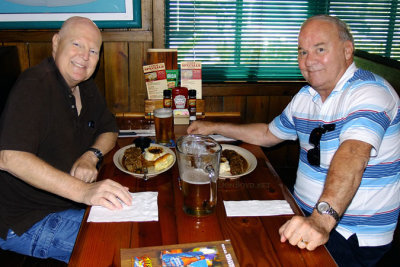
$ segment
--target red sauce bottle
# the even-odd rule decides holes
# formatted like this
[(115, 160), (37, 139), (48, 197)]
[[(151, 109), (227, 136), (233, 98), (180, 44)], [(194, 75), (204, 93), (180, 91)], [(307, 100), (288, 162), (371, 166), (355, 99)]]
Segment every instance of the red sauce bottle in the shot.
[(187, 109), (188, 95), (188, 89), (185, 87), (176, 87), (172, 89), (172, 109)]

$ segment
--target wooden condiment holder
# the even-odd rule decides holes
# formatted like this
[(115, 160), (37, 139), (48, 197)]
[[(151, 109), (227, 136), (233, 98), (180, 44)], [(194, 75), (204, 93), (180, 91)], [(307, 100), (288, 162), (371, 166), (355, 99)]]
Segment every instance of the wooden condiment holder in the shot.
[[(146, 99), (145, 102), (145, 115), (146, 119), (148, 119), (152, 118), (153, 114), (153, 110), (159, 108), (163, 108), (163, 100), (161, 99), (150, 99), (152, 100)], [(202, 99), (197, 99), (196, 102), (196, 113), (201, 116), (203, 115), (205, 111), (204, 112), (205, 101)]]

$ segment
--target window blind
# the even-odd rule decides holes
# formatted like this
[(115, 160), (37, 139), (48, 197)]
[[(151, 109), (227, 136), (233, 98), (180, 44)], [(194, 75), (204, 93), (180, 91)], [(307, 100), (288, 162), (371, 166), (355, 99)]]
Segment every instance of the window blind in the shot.
[(400, 59), (400, 7), (396, 1), (390, 0), (381, 0), (365, 1), (330, 1), (329, 14), (340, 18), (348, 24), (355, 40), (355, 47), (358, 49), (383, 56), (395, 59)]
[(201, 61), (203, 68), (203, 80), (207, 82), (281, 80), (302, 79), (297, 63), (297, 37), (302, 23), (311, 15), (326, 13), (337, 16), (347, 22), (352, 29), (355, 39), (356, 48), (394, 58), (399, 58), (399, 31), (400, 23), (398, 1), (382, 0), (349, 2), (345, 1), (313, 0), (236, 0), (166, 0), (166, 19), (165, 23), (166, 37), (166, 48), (178, 48), (178, 62), (185, 61)]

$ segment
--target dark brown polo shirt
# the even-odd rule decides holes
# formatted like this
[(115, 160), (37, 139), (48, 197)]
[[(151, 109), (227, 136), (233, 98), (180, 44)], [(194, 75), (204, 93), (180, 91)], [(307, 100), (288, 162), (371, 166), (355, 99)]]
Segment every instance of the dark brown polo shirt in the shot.
[[(18, 150), (32, 153), (56, 168), (68, 173), (76, 159), (80, 157), (94, 142), (97, 136), (106, 132), (118, 132), (114, 116), (108, 110), (104, 99), (99, 92), (92, 78), (79, 84), (82, 104), (82, 109), (79, 117), (75, 107), (75, 100), (68, 86), (55, 65), (53, 58), (48, 58), (36, 66), (29, 69), (20, 76), (12, 90), (0, 121), (0, 150)], [(76, 203), (33, 187), (4, 171), (0, 171), (0, 237), (5, 239), (8, 229), (12, 229), (16, 234), (20, 235), (27, 230), (35, 223), (50, 213), (72, 208), (81, 207)]]

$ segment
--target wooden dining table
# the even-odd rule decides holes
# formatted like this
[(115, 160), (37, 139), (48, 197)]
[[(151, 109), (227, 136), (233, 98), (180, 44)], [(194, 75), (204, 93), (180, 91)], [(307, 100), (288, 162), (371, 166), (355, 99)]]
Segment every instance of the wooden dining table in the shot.
[[(295, 214), (302, 215), (301, 210), (259, 146), (237, 141), (232, 143), (252, 152), (257, 160), (257, 165), (253, 172), (236, 179), (219, 179), (218, 184), (217, 204), (215, 212), (209, 216), (198, 217), (185, 214), (183, 210), (183, 196), (180, 190), (178, 178), (179, 174), (177, 163), (169, 170), (146, 181), (120, 171), (113, 162), (113, 154), (119, 149), (132, 143), (134, 137), (119, 138), (114, 149), (106, 155), (98, 179), (112, 179), (129, 188), (130, 192), (158, 191), (158, 221), (146, 222), (113, 222), (109, 223), (87, 222), (87, 218), (91, 208), (87, 208), (75, 245), (70, 261), (69, 266), (121, 266), (120, 250), (126, 248), (136, 248), (200, 242), (207, 242), (223, 240), (230, 240), (240, 266), (336, 266), (335, 262), (325, 247), (321, 246), (313, 251), (303, 250), (291, 245), (287, 242), (281, 243), (278, 229), (294, 215), (242, 217), (227, 217), (223, 202), (229, 200), (287, 200)], [(187, 125), (175, 125), (175, 137), (186, 134)], [(130, 117), (145, 123), (152, 123), (139, 116)], [(118, 123), (126, 124), (126, 117)], [(218, 116), (212, 117), (213, 120), (218, 120)], [(228, 119), (221, 117), (224, 121)]]

